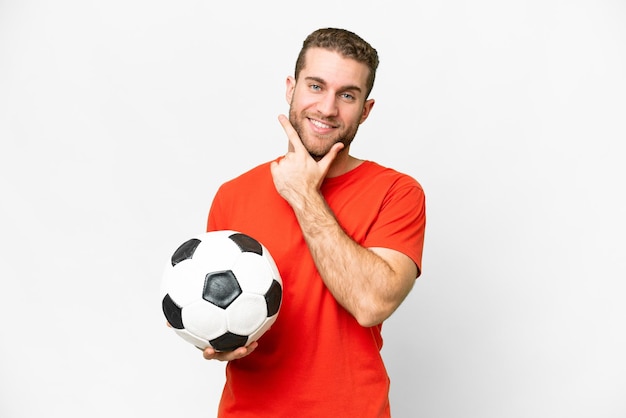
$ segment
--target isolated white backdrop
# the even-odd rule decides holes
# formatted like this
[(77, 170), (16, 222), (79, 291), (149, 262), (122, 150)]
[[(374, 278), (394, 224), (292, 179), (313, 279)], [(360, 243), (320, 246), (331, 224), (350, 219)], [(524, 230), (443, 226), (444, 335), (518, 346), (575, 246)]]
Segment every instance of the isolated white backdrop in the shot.
[(352, 147), (355, 154), (410, 173), (422, 183), (427, 194), (428, 220), (423, 273), (408, 300), (384, 326), (384, 354), (392, 381), (392, 410), (395, 417), (459, 418), (566, 417), (626, 417), (626, 358), (624, 152), (626, 104), (626, 6), (623, 1), (593, 0), (387, 2), (363, 1), (271, 2), (0, 0), (0, 319), (0, 416), (4, 418), (47, 417), (213, 417), (223, 381), (223, 364), (204, 361), (197, 351), (165, 328), (158, 297), (161, 269), (171, 250), (189, 236), (203, 230), (209, 205), (219, 184), (258, 163), (284, 153), (287, 142), (275, 116), (287, 111), (283, 88), (305, 35), (321, 26), (345, 27), (362, 35), (380, 51), (381, 64), (373, 96), (378, 102)]

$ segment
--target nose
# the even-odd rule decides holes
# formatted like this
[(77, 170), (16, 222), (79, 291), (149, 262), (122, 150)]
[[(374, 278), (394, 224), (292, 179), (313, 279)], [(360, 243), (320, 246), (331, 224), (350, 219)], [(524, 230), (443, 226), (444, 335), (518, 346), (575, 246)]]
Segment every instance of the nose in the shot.
[(317, 105), (318, 110), (323, 116), (330, 117), (336, 116), (338, 109), (335, 95), (330, 93), (324, 95), (320, 99)]

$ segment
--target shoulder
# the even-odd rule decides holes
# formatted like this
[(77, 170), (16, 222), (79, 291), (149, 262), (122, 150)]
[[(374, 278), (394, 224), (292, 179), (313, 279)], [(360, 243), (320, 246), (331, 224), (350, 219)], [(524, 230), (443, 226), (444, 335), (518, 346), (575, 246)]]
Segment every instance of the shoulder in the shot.
[(242, 180), (245, 180), (252, 177), (252, 178), (256, 177), (261, 176), (269, 172), (269, 168), (272, 161), (267, 161), (256, 166), (246, 171), (230, 180), (228, 181), (230, 182)]
[(366, 160), (361, 164), (360, 168), (362, 168), (362, 176), (367, 179), (373, 185), (377, 185), (381, 187), (385, 187), (392, 189), (404, 188), (406, 187), (415, 189), (423, 194), (423, 189), (420, 183), (412, 176), (408, 174), (389, 167), (384, 166), (372, 161)]
[(219, 189), (221, 191), (228, 190), (234, 188), (239, 189), (243, 188), (258, 187), (259, 183), (263, 181), (263, 179), (270, 178), (271, 180), (271, 174), (270, 167), (271, 161), (267, 161), (252, 168), (235, 177), (224, 182)]

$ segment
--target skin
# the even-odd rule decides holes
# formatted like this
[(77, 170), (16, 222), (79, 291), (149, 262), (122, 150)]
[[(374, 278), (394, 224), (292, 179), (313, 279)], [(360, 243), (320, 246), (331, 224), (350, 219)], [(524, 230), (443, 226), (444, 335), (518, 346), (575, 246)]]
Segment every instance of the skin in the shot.
[[(324, 178), (339, 176), (357, 167), (363, 162), (349, 154), (350, 145), (360, 125), (367, 119), (375, 101), (365, 97), (368, 68), (363, 64), (334, 52), (318, 48), (307, 51), (306, 63), (297, 80), (288, 76), (286, 83), (286, 98), (290, 106), (289, 119), (283, 114), (278, 118), (288, 138), (288, 150), (284, 158), (270, 164), (276, 190), (292, 207), (322, 279), (339, 304), (354, 316), (361, 326), (368, 327), (381, 323), (393, 313), (409, 293), (417, 275), (417, 267), (409, 257), (397, 251), (385, 248), (366, 248), (359, 245), (345, 233), (328, 207), (320, 191)], [(255, 342), (231, 352), (221, 353), (209, 348), (203, 351), (204, 358), (230, 361), (249, 355), (259, 344)]]

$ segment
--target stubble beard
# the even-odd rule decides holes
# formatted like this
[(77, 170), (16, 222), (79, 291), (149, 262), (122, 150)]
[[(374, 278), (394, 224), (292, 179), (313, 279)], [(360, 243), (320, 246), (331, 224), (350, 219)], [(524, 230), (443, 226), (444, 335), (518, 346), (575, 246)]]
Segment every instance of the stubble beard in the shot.
[[(289, 120), (294, 128), (311, 157), (317, 161), (321, 160), (330, 150), (335, 143), (343, 143), (344, 147), (341, 152), (348, 149), (349, 146), (356, 135), (358, 129), (358, 125), (353, 126), (334, 140), (329, 143), (326, 147), (317, 149), (312, 149), (307, 133), (303, 130), (302, 121), (307, 119), (306, 114), (302, 113), (300, 118), (292, 107), (290, 107), (289, 116)], [(320, 116), (315, 118), (324, 121), (329, 121), (328, 119)]]

